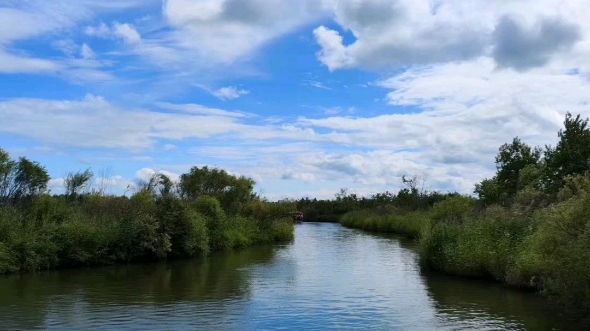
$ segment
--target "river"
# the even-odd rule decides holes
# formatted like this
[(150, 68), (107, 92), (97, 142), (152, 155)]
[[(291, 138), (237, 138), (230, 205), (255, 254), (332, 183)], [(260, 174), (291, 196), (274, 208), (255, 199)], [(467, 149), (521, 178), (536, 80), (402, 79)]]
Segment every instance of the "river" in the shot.
[(344, 228), (337, 224), (304, 223), (296, 226), (296, 240), (288, 245), (258, 247), (236, 252), (217, 253), (206, 259), (145, 265), (118, 266), (56, 271), (0, 278), (0, 330), (105, 330), (180, 330), (495, 330), (582, 330), (558, 318), (546, 301), (532, 295), (504, 289), (494, 284), (451, 278), (436, 274), (422, 275), (417, 264), (415, 244), (399, 238), (372, 234)]

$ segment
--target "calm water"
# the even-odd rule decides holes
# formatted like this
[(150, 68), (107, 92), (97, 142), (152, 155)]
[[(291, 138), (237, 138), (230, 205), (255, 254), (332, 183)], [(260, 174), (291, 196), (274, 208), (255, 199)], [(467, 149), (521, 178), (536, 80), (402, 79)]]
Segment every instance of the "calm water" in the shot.
[(411, 243), (343, 228), (338, 225), (309, 223), (296, 226), (296, 241), (286, 246), (261, 247), (238, 252), (215, 255), (206, 260), (176, 262), (169, 264), (141, 265), (65, 271), (0, 278), (0, 330), (224, 330), (541, 330), (578, 330), (574, 326), (565, 324), (549, 312), (545, 302), (530, 295), (506, 290), (493, 285), (421, 274), (417, 265), (415, 249)]

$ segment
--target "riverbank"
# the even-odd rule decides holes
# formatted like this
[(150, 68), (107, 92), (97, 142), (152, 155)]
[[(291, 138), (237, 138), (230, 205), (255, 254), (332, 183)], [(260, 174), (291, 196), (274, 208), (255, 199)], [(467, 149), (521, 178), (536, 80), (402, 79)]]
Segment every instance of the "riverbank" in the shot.
[(62, 179), (64, 191), (62, 195), (50, 195), (47, 189), (50, 177), (45, 167), (24, 157), (14, 160), (0, 148), (0, 274), (85, 266), (91, 266), (185, 258), (206, 255), (213, 251), (228, 250), (260, 244), (294, 240), (294, 225), (288, 214), (297, 208), (293, 202), (273, 203), (264, 200), (254, 193), (254, 180), (243, 176), (239, 177), (217, 168), (193, 167), (176, 181), (163, 174), (157, 173), (128, 187), (130, 195), (117, 196), (105, 194), (109, 181), (106, 177), (95, 178), (90, 169), (70, 174)]
[(430, 210), (407, 213), (384, 213), (378, 210), (367, 210), (348, 213), (340, 219), (340, 223), (347, 227), (375, 231), (396, 233), (419, 240), (419, 254), (422, 267), (458, 276), (492, 279), (509, 287), (536, 291), (560, 305), (566, 311), (577, 317), (590, 317), (590, 229), (590, 193), (581, 192), (547, 208), (528, 211), (518, 207), (506, 208), (491, 206), (480, 212), (474, 212), (474, 200), (467, 197), (453, 197), (436, 204)]
[(85, 266), (91, 266), (185, 258), (206, 255), (212, 251), (233, 249), (260, 244), (293, 240), (294, 235), (293, 222), (289, 219), (282, 219), (270, 210), (262, 211), (266, 206), (261, 202), (256, 213), (253, 208), (240, 214), (228, 215), (221, 207), (218, 201), (212, 198), (197, 199), (193, 204), (174, 198), (153, 198), (145, 193), (130, 198), (116, 197), (88, 196), (83, 202), (72, 202), (48, 196), (35, 197), (25, 206), (0, 208), (0, 273), (10, 273)]

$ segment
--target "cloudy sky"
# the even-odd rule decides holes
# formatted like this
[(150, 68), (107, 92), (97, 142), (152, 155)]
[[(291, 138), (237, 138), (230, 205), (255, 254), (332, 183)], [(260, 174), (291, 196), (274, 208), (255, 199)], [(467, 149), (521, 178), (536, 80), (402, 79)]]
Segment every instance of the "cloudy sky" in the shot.
[(494, 173), (494, 157), (499, 146), (517, 136), (534, 145), (554, 144), (566, 111), (590, 116), (590, 4), (582, 0), (119, 0), (0, 0), (0, 147), (16, 156), (25, 156), (45, 164), (53, 177), (53, 191), (59, 191), (59, 179), (69, 172), (89, 168), (97, 172), (110, 168), (113, 192), (122, 192), (129, 182), (158, 170), (177, 175), (193, 166), (212, 165), (252, 177), (258, 182), (257, 189), (271, 199), (305, 196), (330, 197), (342, 187), (361, 194), (400, 189), (400, 176), (418, 174), (425, 177), (427, 188), (472, 193), (474, 183)]

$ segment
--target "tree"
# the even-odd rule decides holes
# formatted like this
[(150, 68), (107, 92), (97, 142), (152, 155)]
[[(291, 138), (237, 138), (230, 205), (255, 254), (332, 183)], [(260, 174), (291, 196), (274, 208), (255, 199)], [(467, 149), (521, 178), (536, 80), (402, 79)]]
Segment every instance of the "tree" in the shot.
[(255, 183), (253, 179), (242, 176), (238, 177), (230, 174), (223, 169), (205, 167), (201, 168), (197, 167), (192, 167), (188, 173), (181, 175), (179, 184), (181, 196), (185, 199), (194, 200), (201, 196), (211, 196), (218, 199), (226, 212), (235, 212), (239, 210), (244, 203), (252, 200), (255, 195), (253, 191)]
[(474, 192), (478, 195), (479, 200), (486, 206), (497, 204), (501, 204), (505, 201), (506, 197), (506, 193), (502, 191), (500, 187), (496, 178), (495, 177), (491, 179), (485, 179), (480, 183), (476, 184)]
[(401, 203), (408, 206), (413, 210), (421, 208), (421, 198), (424, 192), (425, 178), (415, 174), (410, 176), (403, 175), (401, 179), (402, 183), (405, 187), (398, 192), (397, 196), (397, 200)]
[(17, 200), (24, 197), (36, 195), (43, 193), (47, 188), (50, 177), (46, 169), (37, 162), (31, 161), (24, 157), (20, 157), (18, 161), (12, 161), (7, 157), (7, 153), (2, 150), (0, 153), (0, 176), (2, 180), (0, 187), (1, 198), (4, 200)]
[(160, 173), (155, 173), (146, 180), (139, 180), (136, 185), (138, 192), (149, 192), (150, 194), (157, 195), (164, 197), (173, 196), (178, 191), (174, 190), (177, 188), (176, 183), (172, 181), (170, 177), (164, 174)]
[(76, 173), (69, 173), (64, 180), (63, 185), (66, 191), (66, 196), (73, 199), (76, 196), (88, 190), (91, 184), (91, 181), (94, 175), (90, 169), (88, 169), (83, 172), (80, 171)]
[(520, 172), (529, 166), (536, 166), (539, 162), (541, 154), (541, 149), (537, 148), (533, 148), (520, 140), (521, 139), (517, 137), (513, 139), (512, 143), (503, 145), (499, 148), (499, 152), (495, 159), (497, 171), (495, 178), (500, 190), (507, 195), (505, 197), (509, 199), (515, 196), (519, 188), (519, 184)]
[(545, 154), (545, 169), (543, 179), (545, 191), (554, 196), (564, 184), (566, 176), (577, 175), (584, 175), (590, 168), (590, 130), (588, 127), (588, 119), (582, 120), (579, 114), (574, 119), (568, 111), (564, 121), (564, 128), (558, 132), (559, 141), (555, 148), (546, 147)]
[(9, 191), (12, 185), (13, 180), (14, 170), (16, 166), (16, 162), (11, 160), (10, 156), (7, 152), (0, 148), (0, 200), (6, 200), (9, 195)]

